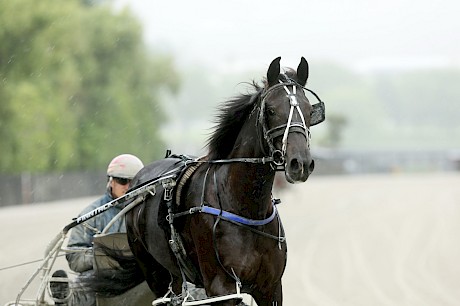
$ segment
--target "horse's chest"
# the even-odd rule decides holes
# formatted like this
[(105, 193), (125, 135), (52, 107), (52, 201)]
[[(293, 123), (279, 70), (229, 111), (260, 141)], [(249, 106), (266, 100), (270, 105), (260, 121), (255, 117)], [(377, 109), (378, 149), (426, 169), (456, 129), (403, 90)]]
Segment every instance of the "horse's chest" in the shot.
[(249, 235), (244, 235), (239, 239), (233, 239), (233, 248), (223, 253), (223, 256), (232, 261), (234, 265), (237, 265), (258, 272), (269, 272), (278, 273), (277, 270), (283, 270), (286, 259), (286, 248), (285, 243), (280, 244), (275, 241), (265, 237), (248, 237)]

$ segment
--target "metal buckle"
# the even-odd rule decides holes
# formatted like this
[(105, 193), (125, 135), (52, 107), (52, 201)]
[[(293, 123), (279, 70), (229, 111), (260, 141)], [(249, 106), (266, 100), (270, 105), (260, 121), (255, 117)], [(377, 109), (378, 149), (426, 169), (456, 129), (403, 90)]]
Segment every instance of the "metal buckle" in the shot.
[(272, 155), (273, 161), (273, 162), (276, 166), (280, 166), (284, 165), (285, 161), (284, 155), (281, 150), (275, 150)]
[(168, 201), (172, 200), (173, 194), (173, 190), (176, 183), (174, 180), (168, 179), (170, 180), (166, 180), (162, 183), (164, 190), (164, 200)]

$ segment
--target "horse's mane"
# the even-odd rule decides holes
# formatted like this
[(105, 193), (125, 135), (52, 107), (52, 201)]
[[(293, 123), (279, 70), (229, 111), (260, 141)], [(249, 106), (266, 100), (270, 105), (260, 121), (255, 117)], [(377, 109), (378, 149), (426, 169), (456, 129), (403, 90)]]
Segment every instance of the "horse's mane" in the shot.
[(261, 93), (263, 88), (258, 85), (254, 82), (248, 84), (253, 88), (254, 92), (236, 96), (221, 104), (217, 111), (215, 122), (214, 130), (208, 139), (207, 143), (208, 151), (208, 158), (212, 160), (227, 158), (234, 146), (237, 137), (246, 119), (254, 108), (254, 106), (258, 99), (257, 98)]

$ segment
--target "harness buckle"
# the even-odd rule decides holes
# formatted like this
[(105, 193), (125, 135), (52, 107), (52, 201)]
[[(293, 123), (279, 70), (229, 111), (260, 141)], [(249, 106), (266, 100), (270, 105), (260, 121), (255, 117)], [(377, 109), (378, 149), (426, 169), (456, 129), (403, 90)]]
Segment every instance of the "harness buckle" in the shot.
[(167, 188), (169, 189), (165, 189), (164, 192), (164, 200), (167, 201), (171, 201), (172, 199), (172, 191), (173, 189), (171, 188)]
[(173, 190), (176, 183), (175, 181), (170, 179), (171, 180), (166, 180), (162, 183), (164, 190), (164, 200), (167, 201), (171, 201), (173, 197)]

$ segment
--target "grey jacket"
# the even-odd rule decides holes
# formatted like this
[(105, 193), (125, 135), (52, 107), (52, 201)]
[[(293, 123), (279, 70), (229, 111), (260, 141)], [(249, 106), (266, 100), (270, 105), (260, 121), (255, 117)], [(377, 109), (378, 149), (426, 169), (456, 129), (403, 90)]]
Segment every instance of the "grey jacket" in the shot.
[[(83, 252), (68, 253), (66, 256), (70, 269), (76, 272), (82, 272), (94, 269), (93, 268), (93, 257), (92, 244), (94, 235), (101, 232), (106, 226), (120, 211), (123, 207), (116, 206), (86, 221), (86, 225), (81, 224), (71, 229), (69, 240), (67, 244), (68, 248), (90, 248)], [(113, 200), (109, 190), (106, 194), (91, 204), (82, 211), (79, 216), (83, 215)], [(122, 232), (126, 232), (124, 218), (119, 218), (113, 225), (106, 233)]]

